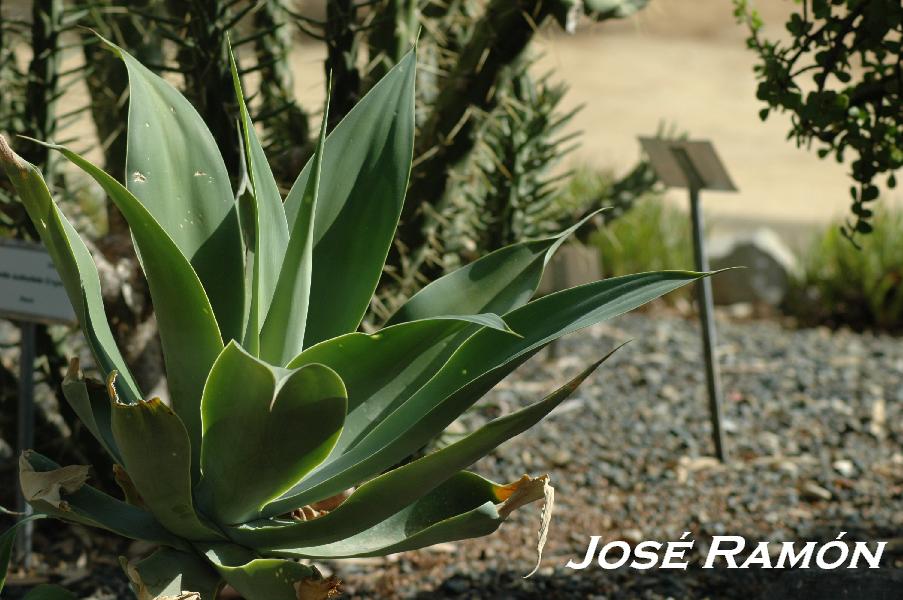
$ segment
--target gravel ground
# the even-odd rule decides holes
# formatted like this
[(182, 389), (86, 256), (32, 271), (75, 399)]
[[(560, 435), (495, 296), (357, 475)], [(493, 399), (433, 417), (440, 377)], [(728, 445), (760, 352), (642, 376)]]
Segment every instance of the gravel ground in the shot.
[[(567, 338), (559, 346), (556, 360), (539, 355), (458, 423), (462, 432), (538, 399), (618, 343), (633, 339), (540, 426), (512, 441), (476, 465), (475, 471), (500, 481), (513, 481), (523, 473), (551, 473), (556, 490), (556, 509), (540, 572), (530, 580), (521, 579), (533, 567), (538, 504), (521, 510), (493, 536), (396, 557), (333, 565), (352, 598), (746, 598), (807, 597), (799, 588), (818, 598), (839, 597), (841, 588), (849, 598), (903, 598), (901, 539), (903, 532), (903, 339), (814, 329), (789, 331), (772, 322), (719, 323), (725, 421), (732, 459), (726, 467), (714, 460), (697, 324), (676, 317), (625, 316)], [(826, 574), (810, 583), (804, 571), (729, 570), (603, 570), (594, 566), (578, 572), (563, 568), (569, 559), (582, 560), (591, 533), (608, 541), (677, 540), (685, 530), (692, 532), (694, 562), (700, 564), (713, 535), (742, 535), (751, 541), (829, 541), (844, 530), (848, 541), (896, 540), (883, 560), (888, 568), (870, 572), (865, 581)]]
[[(714, 461), (696, 322), (665, 315), (632, 315), (575, 334), (558, 345), (556, 359), (538, 355), (456, 424), (453, 431), (462, 433), (538, 399), (622, 341), (633, 339), (539, 427), (511, 441), (473, 469), (498, 481), (513, 481), (525, 473), (551, 473), (556, 490), (556, 508), (541, 568), (530, 580), (521, 577), (534, 567), (539, 505), (522, 508), (493, 536), (392, 557), (323, 564), (343, 580), (347, 598), (549, 598), (903, 598), (903, 338), (817, 329), (790, 331), (773, 322), (719, 322), (725, 422), (732, 459), (726, 466)], [(831, 541), (842, 530), (846, 541), (891, 540), (880, 570), (836, 572), (698, 569), (713, 534), (743, 535), (750, 541)], [(690, 570), (606, 571), (594, 566), (578, 572), (563, 568), (568, 559), (582, 560), (590, 534), (607, 541), (676, 540), (688, 530), (695, 541)], [(109, 600), (120, 590), (113, 565), (103, 565), (105, 591), (92, 597)], [(94, 576), (78, 579), (79, 592), (89, 596)], [(78, 545), (104, 546), (99, 540), (80, 537)], [(45, 532), (44, 539), (60, 541), (59, 530)], [(45, 545), (46, 557), (63, 554)], [(15, 586), (9, 598), (19, 597)]]

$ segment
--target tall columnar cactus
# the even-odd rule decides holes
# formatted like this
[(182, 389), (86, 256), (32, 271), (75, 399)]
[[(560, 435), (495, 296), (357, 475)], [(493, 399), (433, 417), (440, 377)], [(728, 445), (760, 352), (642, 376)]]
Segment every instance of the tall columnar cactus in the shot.
[[(440, 279), (413, 296), (374, 335), (357, 331), (375, 288), (402, 209), (413, 150), (415, 54), (405, 55), (326, 138), (325, 116), (315, 154), (285, 198), (281, 198), (244, 103), (234, 61), (232, 65), (250, 183), (241, 212), (213, 137), (188, 100), (124, 51), (112, 45), (127, 67), (131, 88), (125, 185), (64, 146), (48, 144), (96, 180), (128, 221), (150, 290), (166, 360), (169, 399), (147, 398), (136, 385), (113, 340), (101, 300), (98, 275), (87, 247), (54, 203), (39, 171), (0, 142), (0, 160), (56, 264), (104, 382), (83, 377), (74, 360), (63, 387), (67, 400), (112, 457), (125, 500), (116, 499), (87, 484), (88, 466), (60, 467), (34, 451), (20, 458), (22, 490), (40, 518), (47, 516), (101, 528), (159, 546), (148, 558), (123, 565), (140, 599), (194, 592), (211, 600), (225, 581), (250, 600), (273, 600), (327, 597), (336, 584), (296, 560), (382, 555), (492, 533), (518, 506), (553, 495), (548, 476), (529, 477), (503, 486), (464, 470), (499, 444), (531, 427), (560, 403), (600, 364), (600, 360), (544, 399), (491, 422), (450, 445), (397, 467), (512, 371), (558, 337), (622, 313), (701, 277), (691, 272), (646, 273), (597, 282), (530, 301), (547, 261), (570, 232), (508, 246)], [(0, 558), (7, 559), (13, 531), (0, 537)]]

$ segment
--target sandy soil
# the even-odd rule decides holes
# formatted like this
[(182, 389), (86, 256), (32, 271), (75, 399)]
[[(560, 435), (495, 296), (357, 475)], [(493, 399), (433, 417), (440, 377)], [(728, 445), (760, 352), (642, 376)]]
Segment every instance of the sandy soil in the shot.
[[(659, 123), (673, 124), (694, 138), (712, 139), (741, 192), (705, 194), (706, 209), (716, 222), (728, 226), (780, 223), (787, 225), (820, 223), (845, 214), (849, 201), (846, 166), (823, 160), (785, 140), (790, 120), (776, 115), (763, 124), (757, 114), (762, 105), (755, 99), (754, 56), (744, 47), (744, 30), (734, 23), (730, 0), (653, 0), (648, 8), (627, 21), (590, 26), (574, 37), (558, 35), (545, 36), (540, 45), (546, 53), (542, 66), (571, 84), (568, 105), (586, 105), (573, 124), (575, 128), (585, 131), (582, 148), (576, 153), (576, 159), (595, 165), (625, 168), (638, 156), (637, 135), (654, 133)], [(770, 35), (780, 36), (785, 16), (792, 4), (785, 0), (759, 1)], [(903, 194), (897, 190), (888, 195), (890, 201), (903, 204)], [(675, 191), (669, 196), (684, 202), (684, 195)]]

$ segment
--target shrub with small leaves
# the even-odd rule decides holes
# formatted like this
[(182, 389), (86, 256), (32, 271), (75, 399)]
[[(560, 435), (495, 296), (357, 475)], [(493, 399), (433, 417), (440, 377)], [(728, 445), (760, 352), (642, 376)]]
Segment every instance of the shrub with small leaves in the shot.
[(842, 236), (838, 227), (831, 226), (816, 237), (803, 255), (801, 272), (794, 280), (785, 309), (806, 325), (847, 326), (856, 329), (877, 329), (903, 333), (903, 210), (884, 209), (876, 212), (874, 232), (861, 240), (861, 248), (852, 247)]
[(841, 163), (852, 152), (851, 175), (856, 184), (850, 189), (854, 221), (843, 224), (842, 231), (847, 238), (872, 232), (873, 209), (869, 206), (880, 196), (875, 181), (884, 174), (889, 188), (896, 185), (894, 171), (903, 166), (903, 112), (900, 105), (903, 88), (903, 4), (898, 0), (802, 0), (785, 25), (791, 37), (788, 42), (768, 40), (762, 35), (763, 21), (748, 0), (734, 0), (736, 17), (750, 30), (747, 45), (759, 57), (755, 72), (758, 80), (757, 97), (768, 105), (759, 112), (764, 121), (772, 111), (790, 112), (793, 124), (788, 134), (801, 147), (816, 144), (818, 156), (822, 158), (832, 155)]

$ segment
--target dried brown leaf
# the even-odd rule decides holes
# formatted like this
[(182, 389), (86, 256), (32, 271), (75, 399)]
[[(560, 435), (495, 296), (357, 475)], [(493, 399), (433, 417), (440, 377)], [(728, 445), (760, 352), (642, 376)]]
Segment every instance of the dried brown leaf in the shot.
[(48, 471), (37, 472), (27, 459), (27, 454), (23, 453), (20, 457), (19, 463), (21, 488), (25, 498), (28, 502), (43, 501), (59, 509), (66, 510), (61, 494), (74, 492), (81, 488), (87, 481), (90, 467), (81, 465), (74, 465)]
[(340, 582), (337, 577), (333, 576), (326, 578), (309, 578), (298, 581), (294, 585), (298, 600), (328, 600), (332, 598), (337, 598), (341, 593), (339, 588)]
[(529, 577), (537, 571), (541, 562), (543, 550), (547, 540), (548, 532), (554, 508), (554, 489), (551, 485), (549, 476), (545, 475), (535, 478), (525, 475), (517, 481), (504, 486), (496, 486), (494, 491), (497, 498), (504, 503), (498, 509), (499, 515), (505, 520), (515, 510), (525, 505), (538, 500), (543, 500), (537, 547), (537, 562), (532, 571), (524, 577)]

